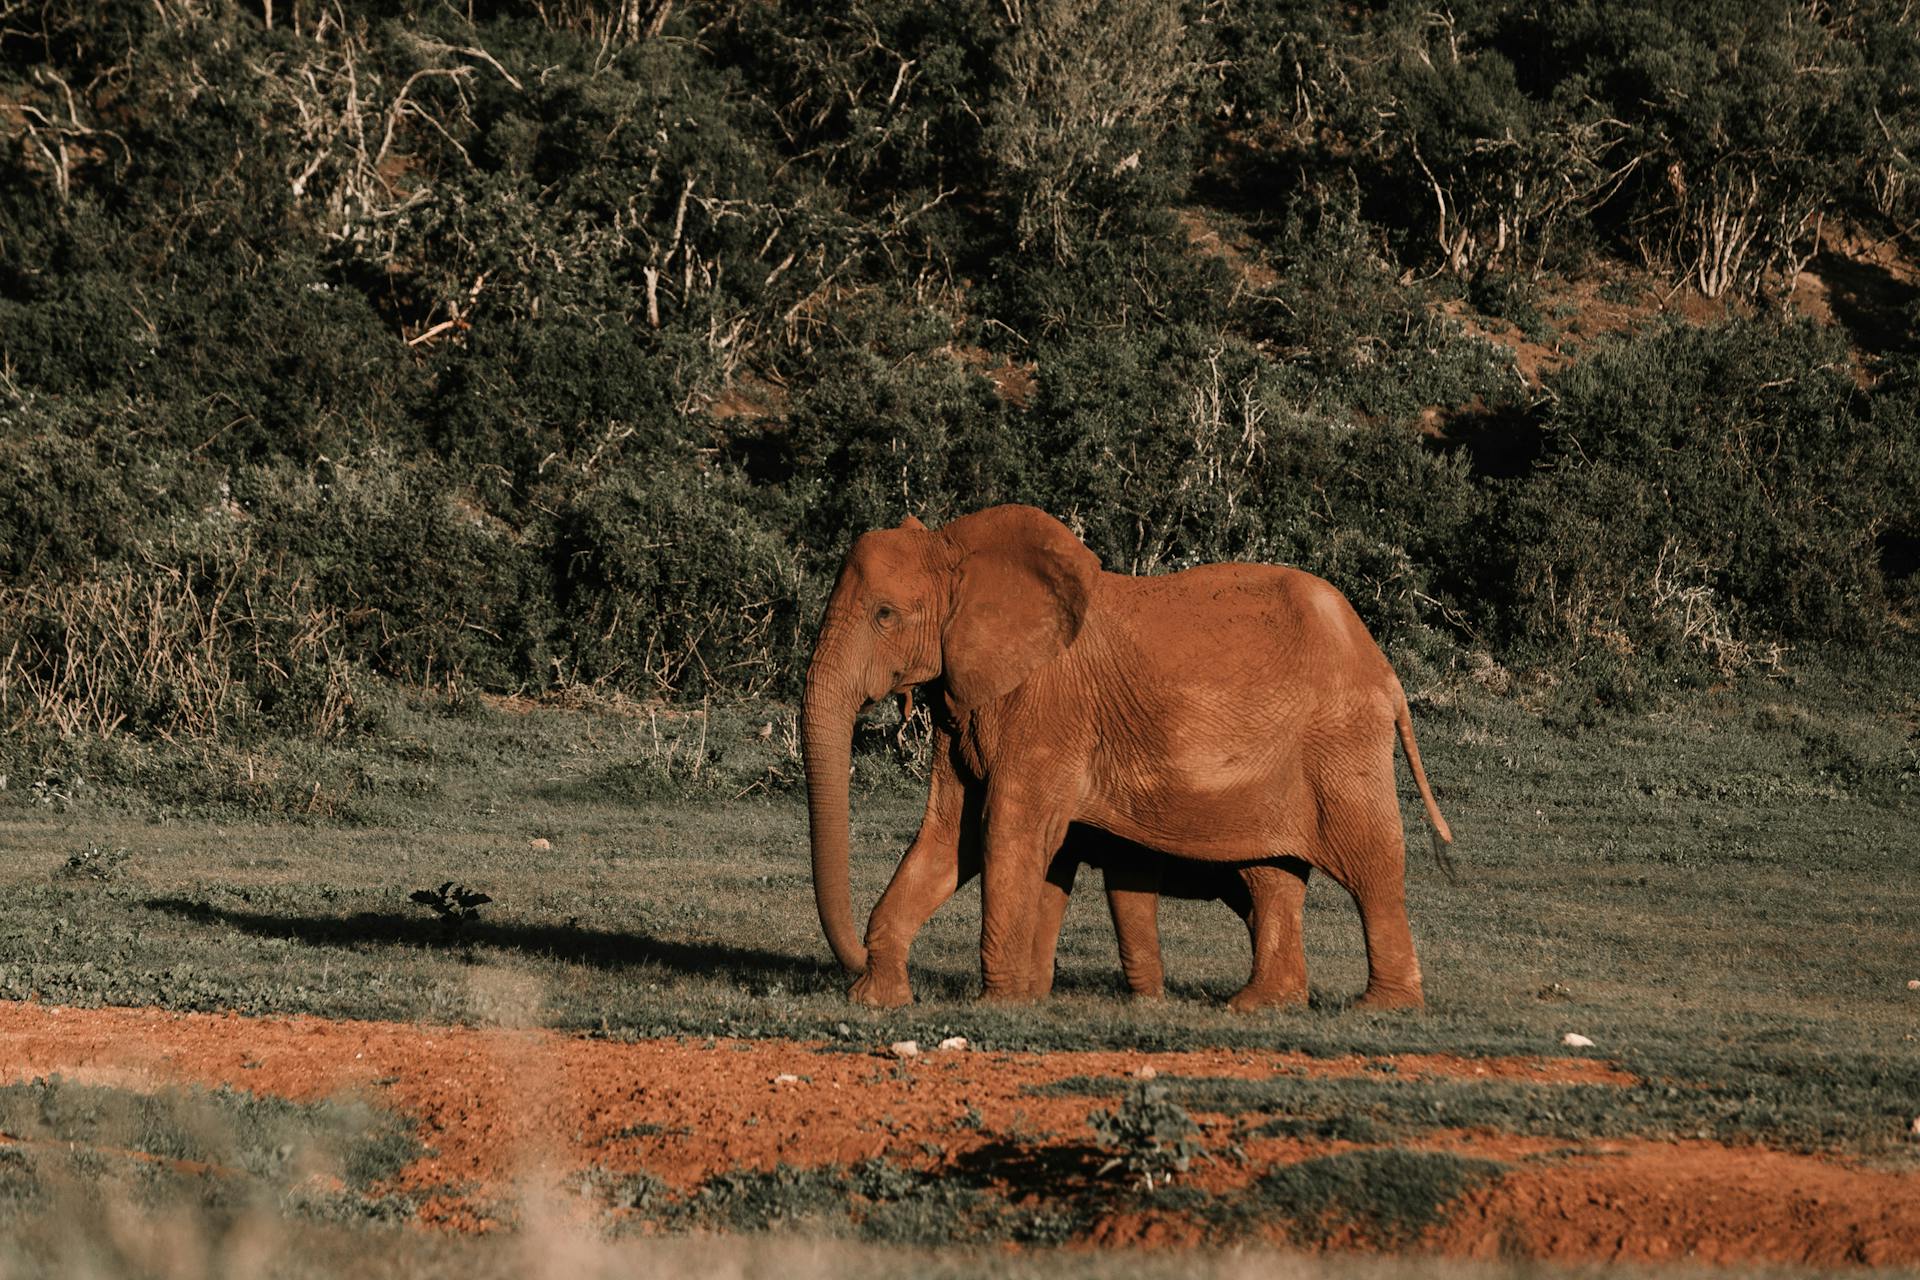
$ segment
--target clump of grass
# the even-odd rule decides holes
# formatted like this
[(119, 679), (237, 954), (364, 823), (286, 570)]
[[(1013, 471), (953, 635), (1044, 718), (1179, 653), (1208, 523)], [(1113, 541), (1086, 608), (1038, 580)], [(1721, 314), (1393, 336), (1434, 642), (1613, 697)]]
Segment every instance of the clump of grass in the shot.
[(706, 702), (684, 710), (658, 704), (641, 705), (620, 697), (594, 696), (580, 706), (618, 736), (619, 750), (576, 774), (553, 781), (543, 791), (555, 800), (636, 804), (660, 800), (736, 800), (777, 795), (800, 785), (797, 715), (779, 704)]
[[(0, 1087), (0, 1131), (12, 1136), (19, 1146), (0, 1149), (0, 1201), (17, 1205), (37, 1201), (75, 1177), (140, 1188), (143, 1199), (171, 1198), (218, 1207), (264, 1193), (301, 1212), (332, 1220), (411, 1217), (411, 1202), (371, 1192), (419, 1155), (420, 1145), (401, 1118), (358, 1102), (297, 1103), (229, 1088), (167, 1088), (148, 1094), (101, 1086), (79, 1085), (55, 1076)], [(323, 1171), (338, 1177), (337, 1190), (318, 1190), (310, 1175)]]
[(783, 1164), (771, 1170), (731, 1170), (713, 1175), (691, 1192), (679, 1197), (647, 1174), (620, 1174), (596, 1168), (583, 1177), (582, 1190), (613, 1208), (634, 1211), (617, 1220), (618, 1228), (644, 1231), (758, 1233), (803, 1229), (810, 1234), (848, 1236), (876, 1243), (933, 1246), (992, 1240), (1055, 1245), (1084, 1234), (1110, 1201), (1112, 1192), (1066, 1194), (1039, 1206), (1011, 1203), (991, 1171), (953, 1168), (938, 1176), (915, 1171), (882, 1157), (851, 1165), (799, 1168)]
[(9, 618), (7, 651), (0, 655), (0, 704), (13, 722), (58, 734), (204, 740), (245, 734), (269, 727), (328, 740), (348, 727), (354, 702), (353, 672), (341, 642), (341, 610), (315, 600), (310, 579), (282, 576), (245, 536), (235, 535), (208, 547), (170, 547), (179, 563), (107, 570), (79, 581), (34, 583), (0, 589), (0, 611)]
[(1378, 1247), (1399, 1248), (1409, 1244), (1444, 1217), (1448, 1206), (1465, 1194), (1504, 1173), (1504, 1164), (1440, 1152), (1419, 1152), (1390, 1147), (1344, 1152), (1275, 1168), (1256, 1182), (1238, 1211), (1264, 1218), (1281, 1217), (1289, 1222), (1292, 1234), (1304, 1244), (1323, 1238), (1329, 1229), (1350, 1225)]
[(665, 1182), (645, 1171), (621, 1172), (594, 1164), (579, 1174), (577, 1185), (581, 1193), (613, 1210), (639, 1210), (647, 1212), (659, 1212), (673, 1201), (671, 1189)]
[[(1888, 1088), (1898, 1076), (1898, 1054), (1799, 1046), (1791, 1056), (1757, 1045), (1731, 1052), (1683, 1054), (1668, 1048), (1659, 1062), (1629, 1059), (1622, 1065), (1643, 1072), (1646, 1082), (1630, 1086), (1443, 1079), (1273, 1077), (1267, 1080), (1163, 1077), (1160, 1082), (1175, 1102), (1202, 1112), (1244, 1116), (1254, 1134), (1374, 1143), (1415, 1140), (1436, 1130), (1490, 1128), (1516, 1134), (1577, 1140), (1591, 1137), (1702, 1138), (1732, 1144), (1757, 1141), (1798, 1150), (1884, 1151), (1904, 1140), (1898, 1102)], [(1119, 1079), (1080, 1077), (1036, 1089), (1037, 1094), (1113, 1096), (1125, 1086)]]
[(682, 1206), (678, 1215), (692, 1223), (715, 1226), (734, 1232), (761, 1232), (803, 1223), (826, 1223), (845, 1214), (850, 1187), (846, 1171), (837, 1167), (805, 1169), (782, 1164), (769, 1171), (738, 1170), (710, 1177)]

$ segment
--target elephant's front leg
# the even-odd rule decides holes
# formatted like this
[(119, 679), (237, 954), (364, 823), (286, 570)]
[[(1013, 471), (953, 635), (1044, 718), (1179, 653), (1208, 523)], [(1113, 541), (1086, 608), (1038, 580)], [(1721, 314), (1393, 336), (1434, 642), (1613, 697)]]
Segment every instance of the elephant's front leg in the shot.
[(990, 787), (983, 825), (983, 892), (981, 952), (985, 1000), (1005, 1002), (1032, 998), (1035, 992), (1035, 933), (1046, 891), (1045, 880), (1052, 856), (1062, 845), (1070, 820), (1062, 808), (1035, 792)]
[(932, 745), (929, 799), (920, 829), (870, 916), (866, 939), (868, 966), (849, 992), (854, 1002), (882, 1007), (898, 1007), (913, 1001), (906, 964), (913, 939), (934, 912), (980, 870), (979, 792), (960, 777), (952, 759), (950, 737), (937, 731)]

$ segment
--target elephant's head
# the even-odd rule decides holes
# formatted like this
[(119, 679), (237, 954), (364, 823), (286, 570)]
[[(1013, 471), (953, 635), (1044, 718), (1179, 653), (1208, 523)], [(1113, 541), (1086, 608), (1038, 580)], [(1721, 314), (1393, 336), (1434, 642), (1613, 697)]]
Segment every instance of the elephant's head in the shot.
[(841, 964), (852, 974), (865, 970), (867, 952), (855, 933), (849, 887), (849, 775), (853, 725), (864, 707), (890, 694), (939, 679), (956, 711), (985, 705), (1004, 697), (1071, 644), (1081, 628), (1099, 569), (1098, 559), (1062, 523), (1031, 507), (1001, 506), (956, 520), (935, 533), (910, 516), (899, 528), (867, 533), (854, 542), (827, 603), (808, 673), (802, 718), (816, 902), (827, 938)]

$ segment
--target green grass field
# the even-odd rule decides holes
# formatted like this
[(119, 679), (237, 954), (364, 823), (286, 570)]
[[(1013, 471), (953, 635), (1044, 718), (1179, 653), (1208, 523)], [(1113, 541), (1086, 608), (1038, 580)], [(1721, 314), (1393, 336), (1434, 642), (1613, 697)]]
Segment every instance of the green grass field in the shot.
[[(1312, 1007), (1240, 1018), (1220, 1006), (1244, 976), (1248, 948), (1239, 922), (1219, 904), (1168, 902), (1162, 912), (1171, 996), (1159, 1005), (1127, 1001), (1097, 880), (1085, 877), (1068, 916), (1055, 999), (1026, 1009), (976, 1006), (978, 893), (971, 885), (932, 922), (912, 956), (918, 1004), (891, 1014), (850, 1008), (814, 918), (788, 711), (766, 706), (713, 708), (705, 715), (393, 704), (380, 739), (256, 756), (93, 753), (64, 776), (8, 782), (0, 838), (0, 996), (72, 1005), (116, 1004), (481, 1024), (523, 1021), (626, 1039), (668, 1035), (817, 1038), (858, 1047), (959, 1034), (988, 1049), (1274, 1047), (1315, 1053), (1591, 1054), (1617, 1062), (1649, 1083), (1629, 1090), (1357, 1079), (1269, 1085), (1206, 1079), (1166, 1080), (1175, 1102), (1317, 1134), (1391, 1141), (1444, 1125), (1562, 1136), (1698, 1137), (1849, 1154), (1898, 1169), (1920, 1167), (1908, 1130), (1920, 1100), (1920, 891), (1914, 870), (1915, 701), (1881, 678), (1824, 672), (1683, 699), (1581, 728), (1552, 727), (1519, 703), (1457, 688), (1415, 704), (1424, 756), (1456, 835), (1460, 880), (1450, 884), (1411, 838), (1410, 905), (1429, 988), (1424, 1015), (1373, 1015), (1347, 1007), (1365, 978), (1357, 916), (1342, 890), (1316, 878), (1306, 912)], [(919, 819), (913, 766), (877, 727), (857, 763), (855, 911), (872, 903)], [(32, 1259), (70, 1259), (30, 1186), (6, 1202)], [(491, 896), (469, 920), (449, 924), (409, 897), (452, 881)], [(434, 1270), (483, 1245), (409, 1237), (388, 1263)], [(274, 1113), (272, 1125), (338, 1126), (338, 1117)], [(348, 1231), (307, 1204), (299, 1231)], [(1562, 1049), (1567, 1031), (1592, 1037), (1593, 1050)], [(1086, 1092), (1117, 1095), (1124, 1081), (1086, 1081)]]
[[(1223, 906), (1169, 901), (1162, 909), (1172, 997), (1162, 1006), (1126, 1002), (1096, 876), (1083, 877), (1063, 936), (1057, 998), (1028, 1010), (976, 1008), (978, 892), (970, 885), (933, 920), (912, 956), (918, 1005), (891, 1015), (851, 1009), (814, 919), (800, 795), (768, 772), (798, 773), (780, 743), (778, 708), (721, 709), (666, 725), (643, 714), (398, 711), (388, 739), (273, 762), (299, 795), (349, 789), (349, 821), (299, 816), (265, 820), (200, 800), (157, 802), (126, 786), (79, 784), (71, 801), (40, 802), (14, 779), (0, 832), (0, 993), (12, 998), (438, 1021), (488, 1020), (472, 1003), (476, 966), (537, 977), (548, 1025), (625, 1034), (833, 1035), (843, 1021), (862, 1039), (954, 1032), (994, 1045), (1047, 1047), (1230, 1044), (1493, 1053), (1555, 1051), (1563, 1031), (1589, 1034), (1602, 1054), (1652, 1066), (1901, 1060), (1915, 1051), (1920, 890), (1913, 868), (1914, 709), (1826, 676), (1818, 687), (1710, 695), (1573, 733), (1553, 731), (1513, 704), (1463, 696), (1416, 712), (1439, 795), (1456, 831), (1460, 881), (1448, 884), (1427, 855), (1410, 798), (1410, 906), (1429, 984), (1430, 1010), (1412, 1018), (1346, 1011), (1365, 979), (1357, 916), (1342, 890), (1317, 877), (1309, 897), (1306, 940), (1315, 995), (1311, 1011), (1238, 1018), (1218, 1007), (1246, 973), (1245, 933)], [(919, 820), (919, 788), (905, 766), (878, 747), (860, 756), (854, 818), (856, 912), (876, 897)], [(408, 896), (452, 879), (492, 896), (471, 922), (450, 927)], [(682, 762), (704, 738), (701, 776)]]

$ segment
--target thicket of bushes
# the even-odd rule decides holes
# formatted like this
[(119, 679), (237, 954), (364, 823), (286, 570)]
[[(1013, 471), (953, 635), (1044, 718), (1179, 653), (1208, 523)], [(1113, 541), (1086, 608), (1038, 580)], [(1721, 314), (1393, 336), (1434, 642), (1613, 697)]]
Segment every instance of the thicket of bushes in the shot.
[[(849, 536), (914, 512), (933, 523), (998, 500), (1034, 501), (1074, 523), (1111, 568), (1148, 572), (1221, 557), (1290, 561), (1331, 577), (1400, 655), (1438, 666), (1473, 648), (1513, 665), (1606, 667), (1615, 681), (1736, 671), (1790, 646), (1871, 640), (1913, 599), (1920, 447), (1914, 375), (1897, 355), (1858, 377), (1840, 340), (1773, 307), (1830, 224), (1909, 225), (1919, 216), (1920, 40), (1895, 4), (1802, 9), (1653, 3), (1335, 7), (1284, 0), (1172, 8), (1143, 0), (824, 4), (564, 5), (119, 0), (16, 10), (0, 33), (0, 717), (17, 747), (46, 732), (206, 738), (349, 729), (362, 675), (509, 690), (581, 683), (678, 696), (794, 693), (820, 601)], [(1613, 262), (1743, 302), (1744, 318), (1619, 338), (1537, 389), (1436, 304), (1525, 298), (1538, 271)], [(1416, 429), (1429, 405), (1454, 414), (1445, 439)], [(1198, 228), (1226, 236), (1225, 253), (1191, 244)]]

